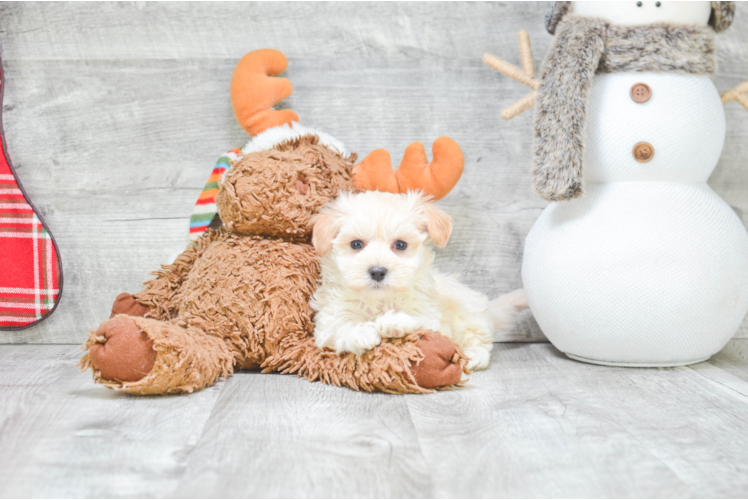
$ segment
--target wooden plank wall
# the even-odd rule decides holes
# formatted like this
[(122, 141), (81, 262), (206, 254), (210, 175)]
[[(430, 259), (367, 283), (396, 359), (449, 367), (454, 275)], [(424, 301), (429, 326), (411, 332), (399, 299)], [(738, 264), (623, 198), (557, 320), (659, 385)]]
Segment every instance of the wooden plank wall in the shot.
[[(49, 320), (24, 332), (0, 332), (0, 343), (77, 343), (108, 314), (113, 299), (120, 291), (135, 291), (151, 272), (184, 248), (189, 213), (220, 152), (243, 145), (248, 138), (233, 119), (227, 89), (234, 64), (245, 52), (264, 47), (278, 48), (288, 55), (295, 92), (286, 104), (298, 112), (303, 123), (329, 131), (361, 155), (381, 146), (390, 150), (396, 163), (410, 141), (430, 143), (440, 135), (450, 135), (465, 149), (466, 173), (458, 186), (441, 204), (456, 220), (453, 239), (438, 259), (441, 269), (461, 274), (467, 283), (492, 296), (519, 287), (523, 239), (546, 203), (531, 192), (528, 171), (531, 134), (529, 113), (507, 123), (499, 118), (500, 109), (526, 94), (526, 88), (482, 65), (480, 58), (487, 51), (518, 63), (516, 30), (529, 30), (538, 66), (552, 39), (543, 29), (544, 3), (392, 3), (2, 3), (0, 38), (6, 79), (4, 121), (9, 151), (25, 188), (48, 222), (60, 246), (65, 274), (65, 292), (59, 308)], [(735, 102), (726, 107), (728, 133), (722, 157), (709, 184), (748, 222), (748, 114)], [(721, 91), (748, 78), (748, 13), (739, 6), (734, 26), (718, 40), (719, 73), (714, 82)], [(507, 340), (538, 340), (544, 337), (527, 314)], [(747, 322), (737, 335), (748, 336)]]

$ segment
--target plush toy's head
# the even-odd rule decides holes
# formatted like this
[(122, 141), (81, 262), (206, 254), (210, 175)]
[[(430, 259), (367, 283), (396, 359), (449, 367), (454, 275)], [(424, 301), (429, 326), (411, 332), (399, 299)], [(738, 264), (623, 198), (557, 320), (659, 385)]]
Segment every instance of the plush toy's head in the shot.
[(583, 17), (601, 18), (611, 23), (622, 26), (638, 26), (657, 23), (666, 23), (688, 25), (709, 25), (717, 32), (721, 32), (727, 29), (732, 22), (734, 15), (734, 2), (726, 1), (614, 1), (607, 2), (575, 1), (562, 1), (560, 2), (550, 2), (545, 21), (548, 32), (554, 34), (557, 25), (564, 16), (570, 12)]
[(337, 196), (339, 190), (350, 189), (355, 155), (346, 155), (319, 143), (319, 137), (307, 135), (278, 144), (271, 149), (249, 153), (234, 164), (226, 174), (216, 200), (219, 214), (225, 227), (240, 234), (307, 240), (311, 237), (310, 219), (323, 205)]

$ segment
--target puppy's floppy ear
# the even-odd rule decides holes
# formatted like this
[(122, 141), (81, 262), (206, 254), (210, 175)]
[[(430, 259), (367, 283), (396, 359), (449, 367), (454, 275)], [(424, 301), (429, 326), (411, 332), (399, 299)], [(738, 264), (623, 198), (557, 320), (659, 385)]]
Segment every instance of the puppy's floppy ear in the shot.
[(313, 226), (312, 243), (318, 254), (323, 255), (327, 254), (331, 249), (333, 240), (336, 236), (340, 228), (340, 214), (334, 201), (325, 207), (317, 214), (313, 216), (310, 222)]
[(436, 207), (432, 202), (425, 200), (422, 205), (422, 209), (426, 220), (426, 229), (430, 237), (435, 244), (440, 247), (444, 247), (447, 243), (450, 237), (452, 229), (452, 220), (450, 216)]

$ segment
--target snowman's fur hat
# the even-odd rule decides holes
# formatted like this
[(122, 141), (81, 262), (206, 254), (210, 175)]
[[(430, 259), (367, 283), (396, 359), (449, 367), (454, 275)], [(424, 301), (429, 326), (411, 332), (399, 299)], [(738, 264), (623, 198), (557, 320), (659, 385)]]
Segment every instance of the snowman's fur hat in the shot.
[[(735, 6), (733, 1), (711, 1), (712, 11), (711, 16), (708, 23), (717, 33), (725, 31), (733, 22)], [(571, 1), (556, 1), (554, 2), (549, 2), (545, 17), (545, 27), (550, 34), (555, 34), (556, 28), (558, 24), (569, 11), (571, 5)]]
[(716, 71), (714, 31), (706, 26), (660, 24), (632, 27), (612, 25), (601, 19), (570, 16), (559, 23), (556, 38), (542, 65), (534, 121), (533, 161), (532, 170), (535, 192), (549, 201), (569, 200), (583, 194), (583, 166), (586, 111), (589, 90), (595, 73), (643, 71), (676, 72), (690, 74), (710, 74)]

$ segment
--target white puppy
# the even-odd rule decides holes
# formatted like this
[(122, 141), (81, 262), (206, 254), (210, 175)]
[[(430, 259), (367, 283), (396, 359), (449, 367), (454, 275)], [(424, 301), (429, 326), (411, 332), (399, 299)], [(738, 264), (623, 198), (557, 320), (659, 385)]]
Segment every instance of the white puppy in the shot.
[(397, 194), (370, 191), (356, 194), (344, 193), (323, 208), (313, 220), (313, 244), (322, 258), (321, 282), (310, 304), (316, 310), (314, 335), (318, 346), (359, 355), (379, 344), (382, 338), (399, 337), (420, 329), (434, 330), (448, 337), (460, 346), (470, 359), (469, 369), (483, 369), (488, 367), (494, 332), (512, 329), (517, 311), (528, 306), (523, 290), (517, 290), (490, 303), (486, 296), (470, 289), (452, 277), (441, 274), (433, 267), (434, 255), (431, 242), (444, 247), (451, 233), (451, 218), (420, 193)]

